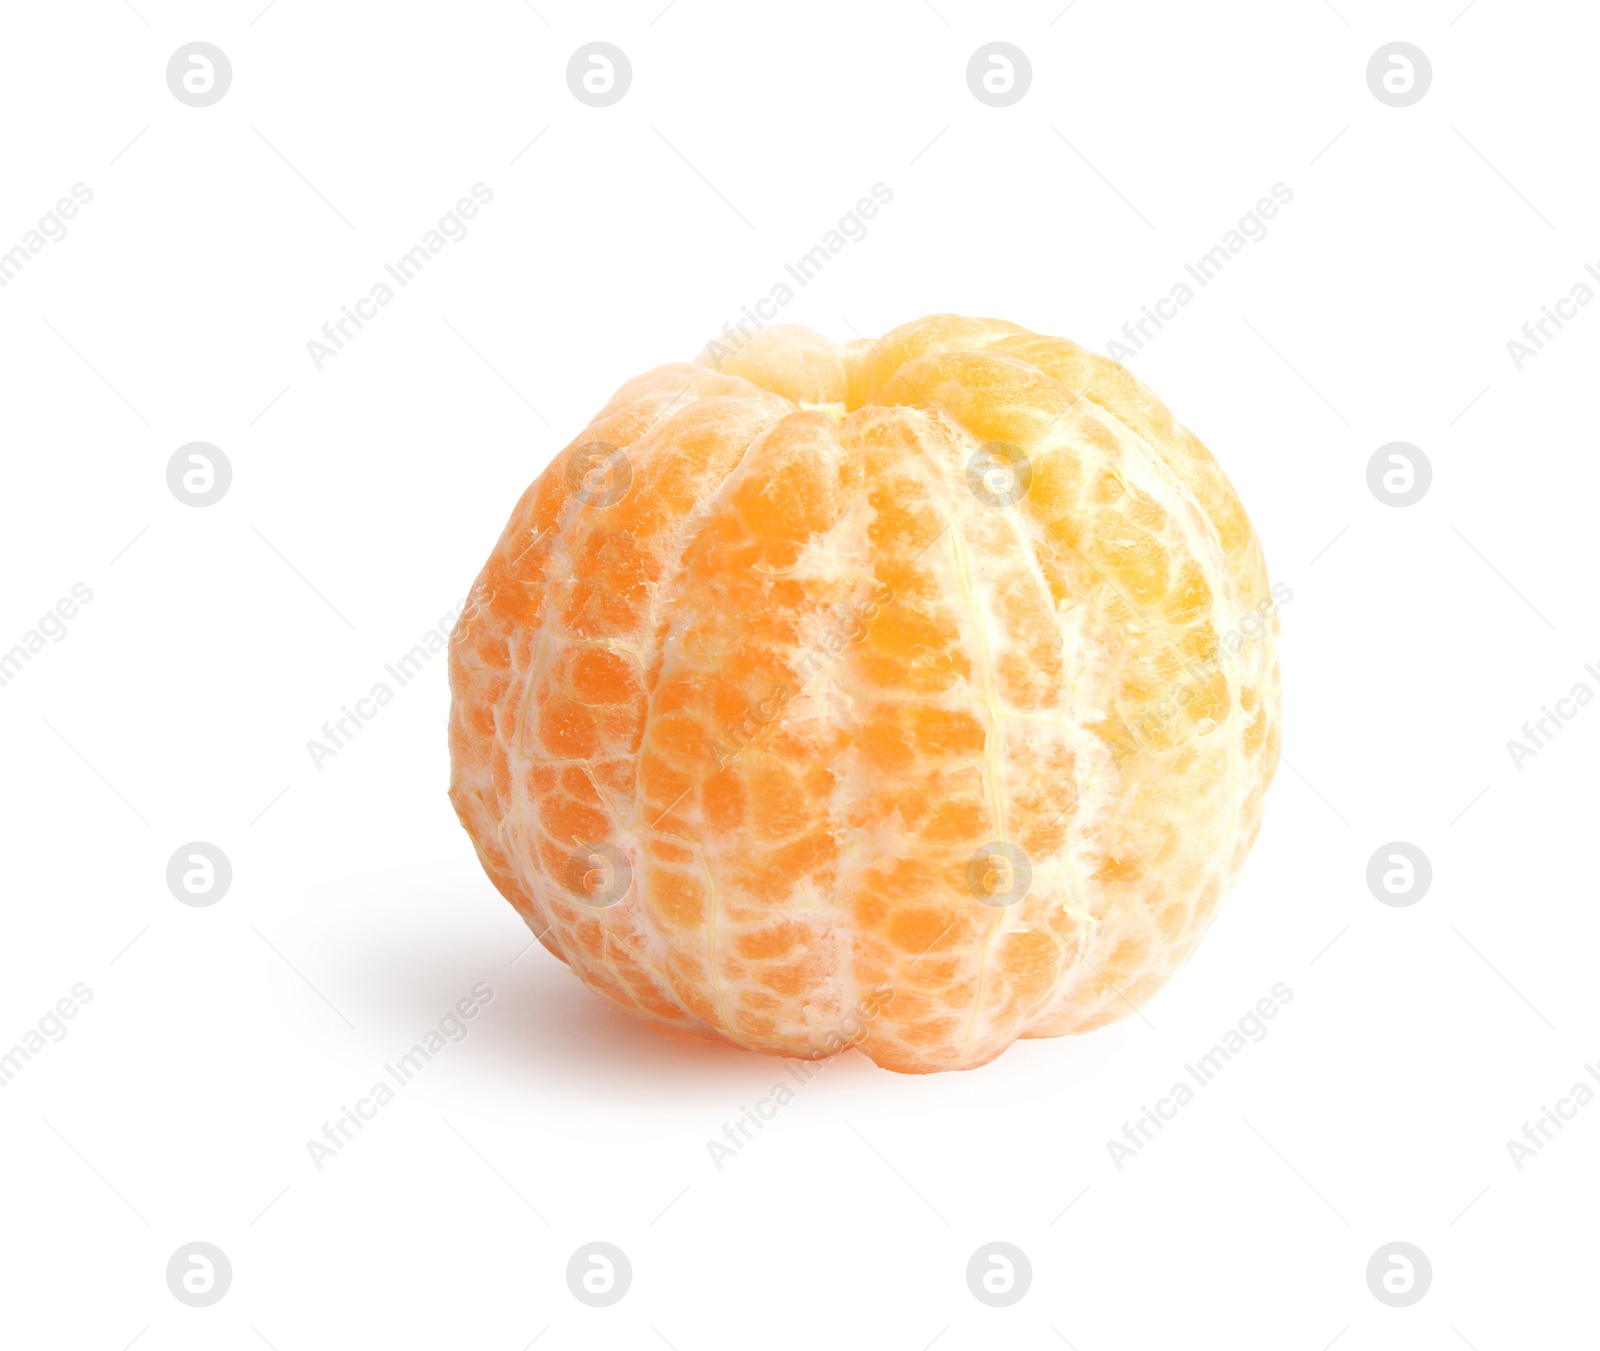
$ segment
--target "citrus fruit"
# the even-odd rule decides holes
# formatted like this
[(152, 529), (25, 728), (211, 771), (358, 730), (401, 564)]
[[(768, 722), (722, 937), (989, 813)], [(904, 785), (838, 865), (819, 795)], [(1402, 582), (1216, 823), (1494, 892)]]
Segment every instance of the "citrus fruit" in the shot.
[(1280, 731), (1275, 602), (1254, 530), (1213, 456), (1122, 366), (1072, 343), (999, 321), (937, 315), (846, 345), (794, 326), (767, 327), (631, 379), (525, 492), (475, 585), (450, 641), (452, 800), (488, 875), (545, 947), (608, 1001), (656, 1025), (773, 1054), (813, 1058), (854, 1046), (879, 1065), (907, 1073), (980, 1066), (1019, 1038), (1088, 1031), (1139, 1009), (1193, 951), (1257, 835)]

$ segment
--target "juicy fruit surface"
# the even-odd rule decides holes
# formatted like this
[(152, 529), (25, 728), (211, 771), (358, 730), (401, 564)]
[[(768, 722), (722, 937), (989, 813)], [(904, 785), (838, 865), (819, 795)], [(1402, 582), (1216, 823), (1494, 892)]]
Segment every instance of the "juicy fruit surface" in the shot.
[(1075, 344), (998, 321), (933, 315), (869, 343), (836, 344), (803, 328), (767, 328), (733, 352), (661, 367), (631, 380), (525, 493), (476, 583), (451, 641), (451, 798), (489, 876), (546, 947), (603, 997), (652, 1023), (766, 1052), (809, 1058), (854, 1045), (879, 1065), (910, 1072), (976, 1067), (1021, 1037), (1088, 1031), (1140, 1008), (1195, 948), (1257, 833), (1280, 734), (1276, 623), (1259, 544), (1234, 492), (1209, 452), (1124, 368)]

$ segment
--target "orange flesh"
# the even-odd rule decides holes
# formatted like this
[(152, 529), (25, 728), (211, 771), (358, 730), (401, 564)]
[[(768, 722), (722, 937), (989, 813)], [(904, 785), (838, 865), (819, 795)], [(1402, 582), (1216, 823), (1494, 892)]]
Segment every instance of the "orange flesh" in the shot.
[[(489, 876), (548, 948), (603, 997), (645, 1020), (769, 1053), (813, 1057), (854, 1045), (879, 1065), (906, 1072), (976, 1067), (1021, 1037), (1082, 1032), (1122, 1018), (1147, 1001), (1196, 945), (1255, 838), (1279, 740), (1276, 620), (1259, 543), (1211, 454), (1128, 371), (1074, 344), (997, 321), (933, 315), (869, 343), (842, 345), (788, 325), (763, 330), (734, 354), (660, 367), (630, 381), (525, 493), (477, 582), (451, 640), (453, 802)], [(1022, 465), (1026, 481), (973, 456), (998, 442)], [(1022, 899), (992, 905), (1020, 875), (1030, 874)]]

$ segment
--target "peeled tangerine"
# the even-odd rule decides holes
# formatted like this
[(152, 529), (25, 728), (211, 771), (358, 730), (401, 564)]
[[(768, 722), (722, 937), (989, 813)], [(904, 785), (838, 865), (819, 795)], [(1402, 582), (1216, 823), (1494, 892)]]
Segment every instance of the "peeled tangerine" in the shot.
[(1083, 1032), (1119, 1019), (1147, 1002), (1195, 947), (1257, 835), (1280, 732), (1275, 604), (1252, 525), (1213, 457), (1140, 382), (1107, 357), (1002, 321), (935, 315), (845, 346), (797, 326), (768, 327), (631, 379), (521, 497), (451, 637), (451, 798), (489, 876), (545, 946), (611, 1003), (655, 1025), (781, 1056), (820, 1057), (853, 1045), (880, 1066), (910, 1073), (981, 1066), (1018, 1039)]

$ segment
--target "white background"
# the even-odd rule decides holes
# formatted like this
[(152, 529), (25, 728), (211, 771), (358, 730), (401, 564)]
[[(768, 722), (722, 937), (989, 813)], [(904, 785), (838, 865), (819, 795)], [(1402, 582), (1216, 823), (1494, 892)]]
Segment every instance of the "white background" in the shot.
[[(1597, 1103), (1518, 1170), (1505, 1144), (1600, 1061), (1592, 852), (1597, 704), (1516, 769), (1505, 742), (1600, 660), (1593, 605), (1596, 305), (1517, 371), (1505, 343), (1599, 262), (1593, 10), (1578, 3), (1341, 0), (754, 3), (714, 0), (404, 5), (87, 0), (5, 7), (0, 55), (0, 250), (14, 245), (78, 181), (94, 198), (0, 293), (1, 648), (82, 582), (94, 598), (0, 693), (5, 851), (0, 1050), (23, 1037), (79, 981), (93, 998), (0, 1092), (0, 1342), (17, 1347), (525, 1348), (973, 1347), (1510, 1348), (1593, 1345)], [(983, 1070), (912, 1079), (842, 1057), (719, 1171), (705, 1144), (780, 1079), (782, 1061), (665, 1040), (611, 1010), (540, 949), (482, 875), (447, 802), (442, 659), (319, 770), (305, 744), (462, 598), (519, 493), (628, 376), (694, 352), (881, 180), (894, 199), (783, 315), (844, 339), (942, 310), (1001, 317), (1102, 348), (1280, 181), (1293, 203), (1130, 364), (1216, 452), (1255, 521), (1284, 604), (1285, 756), (1254, 854), (1205, 944), (1145, 1014), (1083, 1039), (1022, 1042)], [(319, 372), (305, 346), (478, 181), (495, 194), (469, 229)], [(1295, 992), (1270, 1028), (1120, 1171), (1106, 1145), (1278, 981)], [(320, 1171), (306, 1145), (479, 981), (495, 996), (471, 1027)], [(589, 1309), (567, 1291), (568, 1256), (598, 1238), (629, 1254), (633, 1287), (613, 1308)], [(1033, 86), (1012, 108), (984, 107), (964, 80), (970, 53), (999, 38), (1029, 53)], [(596, 38), (629, 54), (633, 86), (613, 108), (587, 108), (566, 87), (567, 57)], [(1411, 908), (1380, 906), (1364, 883), (1368, 857), (1394, 839), (1426, 851), (1433, 887)], [(1366, 61), (1392, 39), (1420, 45), (1434, 66), (1427, 97), (1394, 110), (1368, 92)], [(1422, 447), (1435, 477), (1419, 505), (1388, 508), (1366, 488), (1368, 457), (1394, 439)], [(227, 853), (233, 886), (212, 908), (180, 906), (164, 882), (168, 857), (195, 839)], [(185, 107), (166, 88), (167, 57), (195, 39), (228, 53), (234, 81), (213, 107)], [(166, 1288), (168, 1257), (198, 1239), (229, 1255), (233, 1285), (212, 1308), (186, 1308)], [(174, 449), (200, 439), (226, 451), (234, 482), (214, 507), (181, 505), (164, 479)], [(1368, 1257), (1398, 1239), (1429, 1255), (1433, 1285), (1414, 1307), (1387, 1308), (1366, 1287)], [(1033, 1288), (1006, 1310), (972, 1298), (966, 1261), (997, 1238), (1029, 1254)]]

